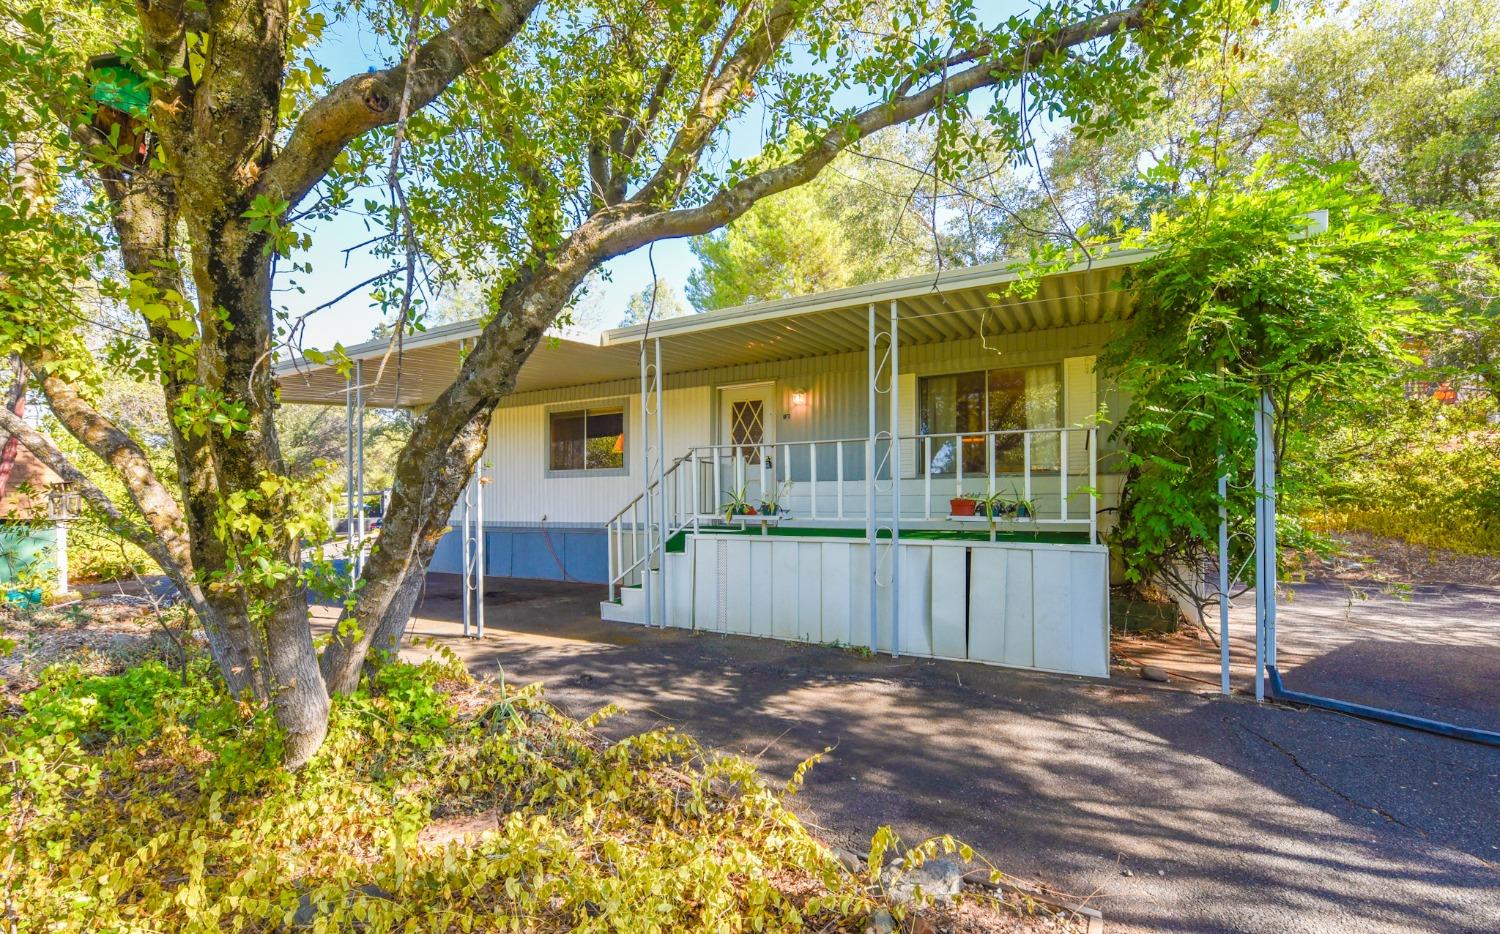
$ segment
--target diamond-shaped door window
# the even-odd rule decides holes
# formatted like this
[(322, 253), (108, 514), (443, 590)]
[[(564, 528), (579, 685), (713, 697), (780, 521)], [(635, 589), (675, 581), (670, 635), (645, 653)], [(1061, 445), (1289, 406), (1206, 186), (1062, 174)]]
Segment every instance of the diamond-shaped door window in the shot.
[(730, 440), (747, 464), (758, 465), (760, 461), (760, 446), (764, 441), (764, 404), (762, 400), (733, 401), (730, 407)]

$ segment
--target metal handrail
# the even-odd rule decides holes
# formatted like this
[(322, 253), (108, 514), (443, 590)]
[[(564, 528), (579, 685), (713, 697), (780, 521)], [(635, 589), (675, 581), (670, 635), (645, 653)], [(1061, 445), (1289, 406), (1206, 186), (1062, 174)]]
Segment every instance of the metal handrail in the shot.
[[(605, 521), (604, 525), (608, 526), (621, 518), (643, 499), (651, 490), (655, 490), (658, 486), (658, 481), (653, 481), (646, 490), (636, 496), (628, 502), (616, 514)], [(688, 457), (684, 456), (674, 460), (664, 473), (663, 478), (670, 476)]]
[[(648, 570), (652, 552), (641, 544), (632, 546), (633, 562), (616, 570), (624, 561), (622, 542), (625, 516), (630, 513), (632, 540), (640, 539), (642, 532), (640, 508), (643, 501), (648, 505), (645, 526), (648, 531), (652, 523), (649, 497), (660, 489), (664, 492), (666, 483), (691, 456), (691, 450), (689, 455), (675, 459), (658, 480), (652, 482), (642, 493), (638, 494), (605, 523), (607, 559), (610, 570), (608, 584), (608, 599), (614, 600), (623, 582), (643, 567)], [(672, 515), (666, 519), (667, 529), (660, 539), (663, 543), (685, 527), (674, 507)]]
[[(791, 483), (794, 498), (806, 498), (807, 520), (832, 521), (864, 517), (865, 509), (847, 507), (849, 484), (844, 474), (849, 451), (862, 451), (867, 438), (836, 438), (754, 443), (725, 443), (693, 446), (645, 489), (604, 523), (608, 537), (609, 597), (613, 599), (622, 583), (648, 565), (657, 548), (647, 548), (641, 536), (658, 524), (663, 525), (661, 545), (686, 528), (718, 516), (724, 470), (728, 466), (739, 485), (750, 486), (750, 471), (756, 471), (763, 496), (774, 484)], [(882, 431), (876, 442), (887, 445), (885, 474), (898, 482), (920, 482), (925, 486), (915, 498), (922, 508), (903, 517), (929, 521), (947, 519), (946, 507), (936, 515), (933, 510), (934, 485), (952, 485), (952, 494), (961, 494), (967, 478), (983, 480), (988, 494), (994, 495), (999, 478), (1020, 479), (1019, 497), (1032, 502), (1032, 513), (1025, 521), (1034, 525), (1088, 525), (1090, 543), (1097, 541), (1097, 477), (1098, 431), (1096, 426), (946, 432), (892, 436)], [(1017, 471), (1000, 471), (995, 454), (995, 438), (1020, 438), (1021, 462)], [(1081, 434), (1086, 452), (1087, 487), (1070, 488), (1069, 447)], [(956, 445), (953, 471), (935, 476), (931, 469), (935, 444), (951, 441)], [(966, 476), (963, 467), (962, 445), (976, 441), (985, 444), (985, 468)], [(834, 446), (834, 477), (820, 478), (818, 449)], [(1070, 514), (1068, 501), (1083, 492), (1092, 492), (1084, 515)], [(1056, 438), (1055, 449), (1044, 449), (1050, 466), (1037, 467), (1038, 438)], [(906, 443), (915, 445), (913, 476), (900, 477)], [(661, 521), (650, 508), (643, 527), (640, 509), (651, 507), (655, 496), (666, 497)], [(628, 516), (632, 558), (627, 565), (624, 543)], [(1040, 505), (1056, 503), (1056, 517), (1042, 517)], [(709, 467), (713, 475), (705, 491), (699, 467)], [(833, 509), (827, 510), (824, 491), (830, 485), (834, 492)], [(1036, 478), (1044, 481), (1042, 500), (1034, 498)], [(791, 452), (806, 451), (806, 456), (797, 461)], [(705, 492), (712, 496), (712, 504), (705, 504)], [(1055, 477), (1057, 490), (1047, 489)], [(792, 479), (805, 471), (806, 480)], [(695, 470), (682, 471), (685, 463)]]

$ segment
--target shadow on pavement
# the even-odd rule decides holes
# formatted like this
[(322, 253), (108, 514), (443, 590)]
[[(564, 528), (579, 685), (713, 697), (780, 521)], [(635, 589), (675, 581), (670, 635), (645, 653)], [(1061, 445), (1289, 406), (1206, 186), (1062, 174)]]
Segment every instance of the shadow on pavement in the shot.
[(1500, 751), (1323, 713), (1112, 682), (919, 659), (867, 658), (833, 648), (600, 622), (598, 587), (496, 579), (487, 582), (489, 632), (482, 643), (457, 639), (457, 578), (434, 574), (412, 628), (415, 638), (435, 637), (462, 655), (477, 676), (493, 675), (501, 665), (512, 682), (544, 681), (551, 701), (578, 716), (615, 702), (627, 709), (603, 728), (615, 737), (667, 724), (696, 736), (703, 744), (753, 756), (772, 779), (786, 779), (798, 762), (831, 746), (793, 806), (836, 843), (862, 850), (878, 825), (890, 824), (909, 841), (948, 832), (970, 843), (1007, 873), (1043, 881), (1104, 911), (1111, 930), (1384, 931), (1489, 929), (1500, 914)]

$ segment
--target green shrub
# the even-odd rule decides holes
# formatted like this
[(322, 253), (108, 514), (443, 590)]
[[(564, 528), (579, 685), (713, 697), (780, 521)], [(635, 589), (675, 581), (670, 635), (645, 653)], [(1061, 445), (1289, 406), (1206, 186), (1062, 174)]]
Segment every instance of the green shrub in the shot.
[[(279, 769), (277, 729), (269, 716), (226, 695), (206, 661), (194, 659), (183, 677), (153, 662), (110, 677), (83, 677), (74, 669), (54, 668), (25, 702), (25, 715), (0, 720), (0, 815), (9, 830), (0, 876), (12, 915), (59, 930), (274, 930), (317, 912), (320, 929), (437, 930), (793, 931), (816, 926), (860, 929), (874, 905), (863, 881), (844, 872), (743, 759), (708, 755), (686, 736), (663, 729), (609, 744), (594, 734), (595, 719), (581, 723), (562, 716), (530, 689), (508, 695), (470, 684), (454, 663), (388, 664), (359, 693), (336, 701), (324, 752), (298, 774)], [(435, 817), (490, 814), (492, 829), (481, 838), (424, 846), (417, 836)], [(888, 832), (875, 842), (881, 853), (890, 843)], [(942, 839), (926, 850), (953, 848)]]
[(1354, 530), (1432, 547), (1477, 554), (1500, 554), (1500, 429), (1494, 427), (1495, 403), (1478, 400), (1457, 407), (1425, 401), (1412, 402), (1386, 411), (1379, 420), (1342, 426), (1325, 436), (1324, 446), (1358, 451), (1361, 456), (1348, 458), (1348, 467), (1327, 484), (1306, 518), (1317, 528), (1333, 532)]
[[(1129, 269), (1123, 283), (1135, 292), (1135, 312), (1122, 332), (1099, 353), (1099, 366), (1132, 401), (1114, 429), (1122, 450), (1111, 468), (1126, 475), (1111, 543), (1123, 554), (1126, 579), (1169, 588), (1179, 596), (1199, 598), (1199, 569), (1217, 556), (1220, 508), (1228, 513), (1230, 566), (1248, 570), (1256, 499), (1253, 488), (1254, 416), (1263, 398), (1270, 400), (1278, 449), (1278, 504), (1287, 517), (1277, 531), (1286, 549), (1327, 547), (1296, 518), (1342, 464), (1334, 449), (1315, 443), (1335, 425), (1383, 409), (1410, 364), (1409, 344), (1438, 323), (1417, 296), (1441, 291), (1431, 284), (1477, 234), (1444, 213), (1393, 212), (1350, 177), (1348, 167), (1279, 166), (1267, 158), (1246, 178), (1193, 186), (1133, 244), (1150, 247), (1154, 254)], [(1327, 230), (1309, 230), (1307, 212), (1318, 207), (1330, 210)], [(1229, 478), (1225, 498), (1216, 490), (1221, 476)]]

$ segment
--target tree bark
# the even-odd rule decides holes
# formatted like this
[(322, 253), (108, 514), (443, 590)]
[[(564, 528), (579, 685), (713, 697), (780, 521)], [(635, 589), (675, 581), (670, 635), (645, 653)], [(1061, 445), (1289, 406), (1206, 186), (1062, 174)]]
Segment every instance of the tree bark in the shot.
[(477, 340), (454, 381), (422, 416), (398, 460), (391, 499), (382, 523), (380, 543), (367, 563), (355, 608), (356, 632), (338, 636), (325, 651), (322, 666), (330, 690), (347, 693), (357, 685), (361, 666), (372, 645), (393, 652), (410, 615), (431, 555), (447, 524), (452, 509), (484, 451), (494, 408), (513, 388), (521, 367), (588, 272), (607, 257), (606, 225), (592, 220), (578, 230), (554, 260), (536, 262), (510, 285), (500, 299), (496, 317)]

